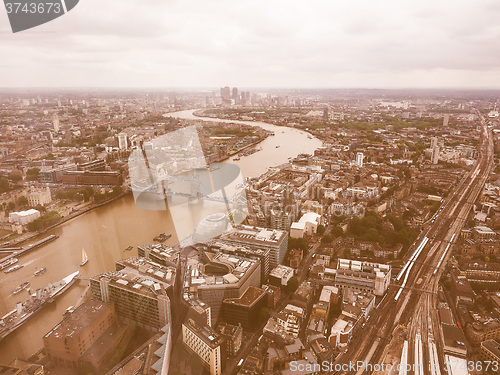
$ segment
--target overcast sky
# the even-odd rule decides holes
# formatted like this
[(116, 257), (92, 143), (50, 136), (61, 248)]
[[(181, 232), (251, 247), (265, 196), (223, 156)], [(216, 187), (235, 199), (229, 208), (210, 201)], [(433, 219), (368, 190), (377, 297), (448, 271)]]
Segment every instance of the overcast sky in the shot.
[(79, 4), (67, 14), (47, 24), (15, 34), (11, 32), (6, 12), (0, 8), (0, 87), (216, 87), (220, 86), (306, 88), (398, 88), (425, 87), (500, 88), (500, 0), (323, 0), (248, 0), (80, 0)]

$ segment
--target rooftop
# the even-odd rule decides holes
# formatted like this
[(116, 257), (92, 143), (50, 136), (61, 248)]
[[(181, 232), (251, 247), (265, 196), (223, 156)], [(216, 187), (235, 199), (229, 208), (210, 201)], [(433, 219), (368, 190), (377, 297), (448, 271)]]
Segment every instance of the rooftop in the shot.
[(72, 339), (76, 338), (94, 321), (102, 315), (106, 314), (108, 310), (112, 308), (113, 304), (92, 299), (79, 307), (48, 333), (44, 337), (51, 337), (59, 338), (63, 337), (66, 339)]

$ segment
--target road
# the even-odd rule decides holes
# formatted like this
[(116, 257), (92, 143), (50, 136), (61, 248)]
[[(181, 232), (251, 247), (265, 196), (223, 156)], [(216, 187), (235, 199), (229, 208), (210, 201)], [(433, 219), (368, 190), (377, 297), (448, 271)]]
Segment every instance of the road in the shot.
[[(482, 123), (480, 153), (478, 159), (470, 172), (466, 174), (453, 193), (444, 202), (442, 207), (428, 223), (407, 254), (409, 266), (405, 274), (401, 276), (400, 281), (406, 280), (404, 286), (394, 282), (389, 288), (384, 299), (372, 313), (362, 332), (352, 339), (347, 353), (341, 354), (334, 363), (339, 365), (353, 363), (359, 361), (368, 362), (373, 365), (383, 363), (386, 347), (390, 342), (394, 329), (400, 324), (408, 328), (409, 351), (409, 363), (424, 362), (423, 371), (414, 371), (408, 372), (417, 375), (435, 375), (446, 374), (442, 363), (444, 356), (440, 335), (437, 302), (438, 283), (448, 259), (451, 255), (451, 245), (458, 237), (467, 220), (470, 210), (481, 192), (490, 173), (493, 161), (493, 144), (491, 130), (487, 128), (486, 121), (479, 114)], [(428, 364), (433, 350), (433, 342), (436, 346), (440, 372), (430, 372)], [(360, 375), (371, 373), (369, 368), (356, 371), (346, 371), (343, 373)], [(411, 256), (426, 237), (418, 257), (410, 262)], [(419, 340), (422, 345), (421, 350), (415, 347), (420, 347)]]

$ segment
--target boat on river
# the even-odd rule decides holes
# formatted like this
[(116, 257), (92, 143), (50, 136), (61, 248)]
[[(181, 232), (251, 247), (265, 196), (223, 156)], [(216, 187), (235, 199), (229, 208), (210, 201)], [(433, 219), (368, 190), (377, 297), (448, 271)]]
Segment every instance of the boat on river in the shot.
[(88, 257), (84, 249), (82, 247), (82, 260), (80, 264), (80, 267), (83, 267), (88, 261)]
[(5, 271), (4, 272), (4, 273), (8, 273), (13, 272), (25, 266), (23, 265), (16, 265), (12, 267), (11, 267)]
[(168, 234), (162, 233), (152, 239), (155, 241), (159, 242), (163, 242), (170, 238), (171, 236), (171, 234)]
[(42, 274), (45, 272), (46, 272), (47, 268), (45, 267), (43, 267), (39, 269), (34, 272), (34, 275), (37, 276), (41, 275)]
[(29, 280), (28, 282), (25, 282), (17, 286), (12, 292), (14, 295), (19, 293), (23, 290), (27, 288), (30, 284)]

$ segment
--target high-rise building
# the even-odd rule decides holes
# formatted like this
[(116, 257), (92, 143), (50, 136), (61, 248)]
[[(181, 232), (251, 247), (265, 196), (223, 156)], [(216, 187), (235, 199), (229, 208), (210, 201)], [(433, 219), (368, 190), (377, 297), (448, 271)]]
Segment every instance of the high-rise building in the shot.
[(182, 333), (183, 343), (195, 354), (203, 361), (205, 365), (209, 367), (211, 375), (220, 375), (222, 372), (224, 361), (226, 357), (225, 352), (226, 347), (223, 339), (217, 332), (207, 325), (200, 325), (189, 317), (186, 322), (182, 324)]
[(439, 158), (440, 150), (438, 146), (434, 146), (436, 147), (432, 148), (431, 163), (434, 164), (438, 164), (439, 160)]
[(449, 114), (444, 114), (443, 117), (443, 126), (448, 126), (449, 120)]
[(119, 149), (122, 150), (127, 150), (128, 148), (128, 139), (127, 134), (122, 132), (118, 134), (118, 141)]
[(168, 296), (171, 292), (175, 279), (176, 271), (174, 267), (164, 267), (144, 258), (132, 257), (115, 262), (117, 271), (111, 271), (92, 277), (90, 283), (93, 298), (106, 302), (114, 302), (117, 315), (122, 320), (133, 323), (152, 331), (157, 331), (161, 328), (170, 324), (170, 300)]
[(260, 310), (265, 307), (267, 307), (267, 301), (268, 297), (266, 292), (262, 289), (251, 286), (247, 290), (240, 298), (229, 298), (224, 300), (222, 306), (223, 314), (223, 320), (227, 323), (234, 325), (240, 324), (245, 329), (253, 330), (257, 328)]
[(356, 165), (359, 167), (363, 167), (364, 154), (361, 152), (357, 152), (356, 155)]
[(223, 102), (226, 103), (230, 102), (231, 98), (231, 94), (230, 87), (227, 86), (220, 89), (220, 91), (221, 97)]
[(58, 132), (60, 130), (59, 117), (57, 114), (54, 114), (52, 117), (53, 127), (55, 132)]
[(438, 146), (438, 138), (436, 137), (432, 137), (431, 140), (431, 149), (433, 149), (433, 148)]
[(233, 87), (232, 92), (232, 99), (236, 101), (238, 100), (238, 89), (237, 87)]

